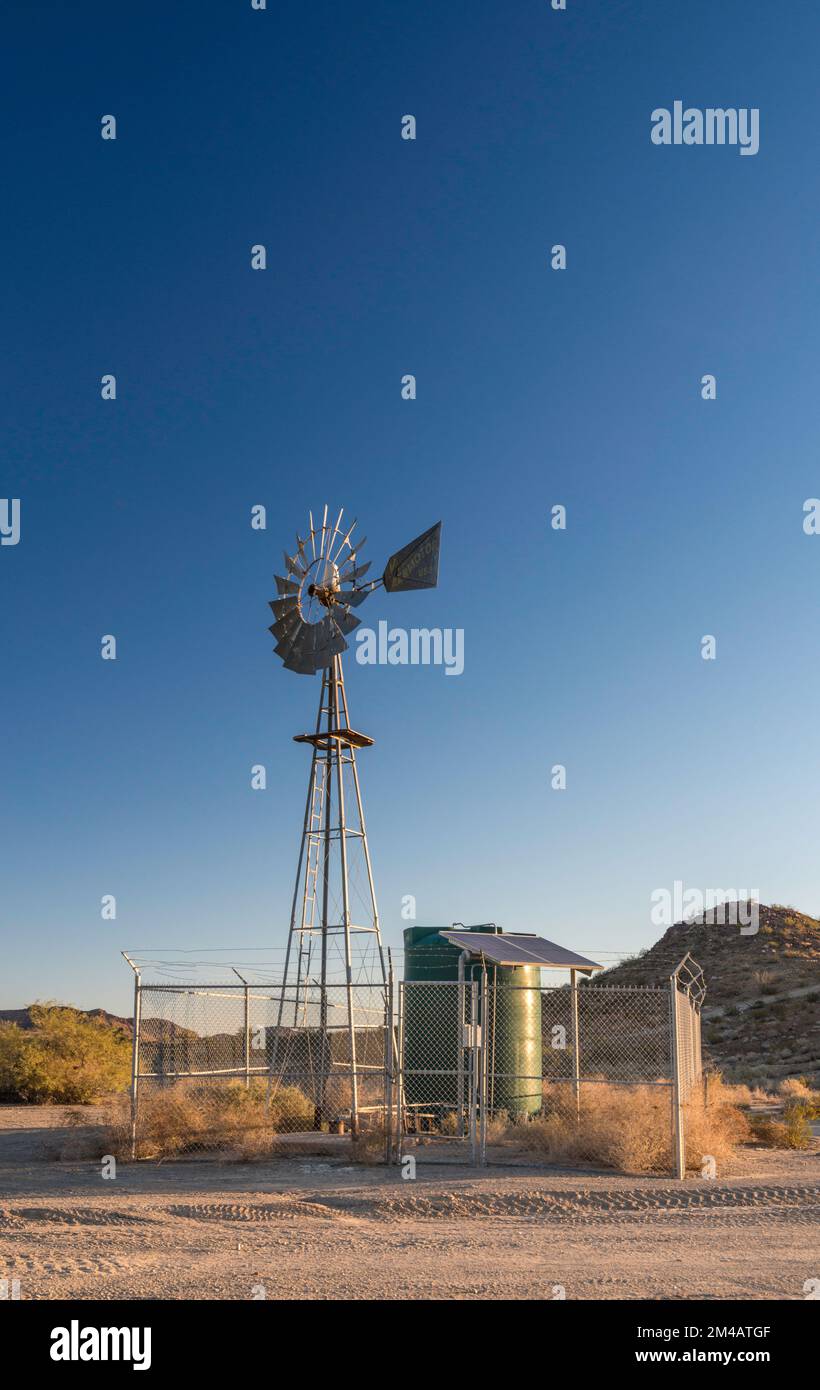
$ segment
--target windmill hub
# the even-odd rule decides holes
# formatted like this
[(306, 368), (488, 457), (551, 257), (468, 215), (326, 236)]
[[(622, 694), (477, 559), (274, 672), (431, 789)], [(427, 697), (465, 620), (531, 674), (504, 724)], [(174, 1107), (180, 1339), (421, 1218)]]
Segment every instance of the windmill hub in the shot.
[[(320, 558), (312, 564), (305, 579), (311, 578), (311, 582), (306, 586), (305, 591), (311, 599), (315, 598), (324, 608), (329, 609), (337, 600), (337, 595), (340, 589), (340, 576), (338, 566), (332, 562)], [(303, 612), (306, 619), (310, 622), (310, 606), (302, 604)], [(303, 589), (306, 584), (303, 579)]]

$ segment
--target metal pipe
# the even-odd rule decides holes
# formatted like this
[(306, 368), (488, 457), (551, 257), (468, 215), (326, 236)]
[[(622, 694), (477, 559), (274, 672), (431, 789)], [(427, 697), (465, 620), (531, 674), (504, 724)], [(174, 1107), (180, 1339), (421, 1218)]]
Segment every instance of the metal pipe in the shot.
[(140, 972), (129, 959), (135, 974), (134, 989), (134, 1022), (132, 1058), (131, 1109), (131, 1159), (136, 1159), (137, 1130), (138, 1122), (139, 1079), (140, 1075), (139, 1064), (141, 1017), (141, 985)]
[(573, 1046), (573, 1091), (575, 1102), (577, 1119), (580, 1123), (580, 1054), (578, 992), (577, 970), (571, 968), (571, 995)]
[(671, 1038), (673, 1133), (673, 1158), (674, 1174), (679, 1180), (685, 1177), (685, 1152), (680, 1067), (679, 1032), (679, 1006), (676, 974), (670, 976), (670, 1020)]
[(392, 1155), (392, 1092), (394, 1059), (393, 1054), (393, 972), (391, 963), (388, 980), (385, 1007), (385, 1093), (384, 1100), (385, 1122), (385, 1163), (390, 1166)]
[(486, 965), (482, 963), (480, 1019), (480, 1029), (478, 1051), (480, 1078), (480, 1152), (479, 1160), (482, 1167), (486, 1165), (487, 1132), (488, 1118), (488, 1070), (489, 1050), (487, 1046), (488, 984)]
[[(458, 989), (457, 1016), (459, 1021), (458, 1034), (457, 1107), (459, 1134), (466, 1136), (468, 1129), (468, 1117), (465, 1113), (465, 1045), (466, 1014), (465, 972), (468, 953), (465, 949), (459, 953), (458, 964)], [(475, 1023), (474, 1017), (470, 1022)]]

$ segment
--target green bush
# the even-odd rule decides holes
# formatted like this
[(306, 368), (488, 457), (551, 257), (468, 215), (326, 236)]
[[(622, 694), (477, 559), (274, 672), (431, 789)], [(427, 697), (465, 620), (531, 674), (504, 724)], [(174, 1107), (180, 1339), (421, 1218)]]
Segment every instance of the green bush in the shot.
[(15, 1024), (0, 1025), (0, 1091), (6, 1098), (33, 1103), (84, 1104), (125, 1088), (130, 1080), (131, 1043), (124, 1031), (99, 1019), (87, 1016), (72, 1008), (50, 1004), (39, 1004), (31, 1006), (30, 1015), (33, 1027), (26, 1030)]

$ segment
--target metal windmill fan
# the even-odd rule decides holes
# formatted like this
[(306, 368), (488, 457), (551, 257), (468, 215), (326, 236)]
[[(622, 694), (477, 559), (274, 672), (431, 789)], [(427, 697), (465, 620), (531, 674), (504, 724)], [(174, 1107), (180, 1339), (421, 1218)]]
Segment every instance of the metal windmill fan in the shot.
[(333, 527), (328, 522), (328, 508), (325, 504), (321, 527), (315, 526), (311, 511), (307, 538), (296, 537), (296, 554), (284, 553), (284, 576), (275, 575), (278, 598), (269, 602), (276, 620), (269, 629), (277, 640), (274, 650), (286, 668), (304, 675), (332, 666), (335, 658), (348, 649), (346, 637), (361, 623), (354, 611), (374, 589), (382, 586), (388, 591), (431, 588), (437, 584), (441, 526), (440, 522), (390, 557), (381, 578), (361, 583), (370, 568), (370, 560), (362, 563), (360, 557), (366, 540), (353, 541), (356, 520), (346, 531), (342, 531), (342, 508)]

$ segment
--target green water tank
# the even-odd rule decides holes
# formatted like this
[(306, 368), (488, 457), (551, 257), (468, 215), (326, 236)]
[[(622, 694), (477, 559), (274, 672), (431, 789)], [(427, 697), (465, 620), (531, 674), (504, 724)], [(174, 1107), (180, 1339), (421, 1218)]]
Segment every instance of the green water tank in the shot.
[[(405, 956), (404, 978), (410, 987), (404, 991), (404, 1050), (406, 1099), (413, 1106), (447, 1107), (457, 1105), (460, 1032), (458, 989), (460, 949), (442, 938), (438, 927), (411, 927), (404, 930)], [(491, 1114), (506, 1111), (512, 1117), (535, 1113), (542, 1108), (542, 1057), (540, 971), (534, 966), (488, 966), (488, 1018), (484, 1023), (482, 1040), (487, 1053), (488, 1081), (488, 1108)], [(481, 962), (465, 963), (464, 980), (476, 982), (480, 1008)], [(498, 933), (499, 929), (487, 924), (458, 930)], [(471, 1023), (471, 991), (467, 989), (465, 1006), (466, 1022)], [(429, 989), (411, 987), (430, 983)]]

